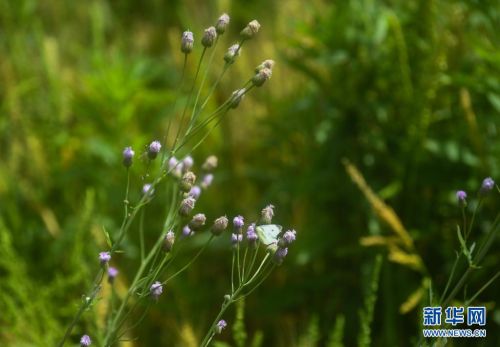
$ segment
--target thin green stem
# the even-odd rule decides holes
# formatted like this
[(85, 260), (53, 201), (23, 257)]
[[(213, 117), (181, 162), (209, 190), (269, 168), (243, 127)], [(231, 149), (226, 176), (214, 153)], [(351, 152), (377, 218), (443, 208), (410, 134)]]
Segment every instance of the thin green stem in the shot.
[(500, 275), (500, 271), (499, 271), (484, 285), (469, 299), (465, 302), (465, 306), (469, 306), (469, 304), (473, 302), (483, 291), (497, 279)]
[(141, 212), (139, 220), (139, 229), (140, 249), (140, 255), (141, 263), (144, 259), (145, 255), (144, 236), (144, 210), (141, 210)]

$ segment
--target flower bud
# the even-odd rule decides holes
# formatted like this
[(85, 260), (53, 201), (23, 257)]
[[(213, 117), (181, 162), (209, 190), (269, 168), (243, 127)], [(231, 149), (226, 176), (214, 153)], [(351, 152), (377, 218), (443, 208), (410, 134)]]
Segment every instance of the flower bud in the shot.
[(157, 281), (151, 285), (150, 290), (150, 295), (151, 295), (153, 299), (158, 300), (159, 296), (162, 294), (163, 290), (162, 284), (158, 281)]
[(175, 241), (175, 235), (172, 230), (169, 230), (165, 236), (163, 244), (163, 251), (167, 253), (171, 251)]
[(483, 180), (480, 190), (480, 194), (483, 195), (485, 195), (494, 188), (495, 184), (494, 180), (490, 177), (488, 177)]
[(219, 320), (215, 327), (215, 331), (217, 334), (221, 334), (223, 330), (227, 327), (227, 324), (225, 320)]
[(214, 175), (209, 173), (204, 176), (201, 183), (201, 187), (204, 189), (208, 188), (211, 184), (213, 180)]
[(119, 272), (116, 268), (112, 267), (109, 267), (108, 270), (108, 283), (112, 284), (114, 281)]
[(188, 195), (192, 197), (196, 200), (198, 200), (198, 199), (201, 194), (201, 188), (198, 186), (196, 185), (192, 187), (188, 194)]
[(179, 163), (179, 162), (176, 157), (172, 156), (169, 160), (168, 163), (169, 171), (172, 176), (179, 178), (181, 177), (181, 175), (183, 168), (183, 163)]
[(195, 199), (190, 196), (186, 197), (181, 203), (179, 210), (179, 213), (180, 215), (185, 217), (189, 215), (193, 209), (195, 204)]
[(202, 45), (207, 48), (212, 46), (215, 41), (217, 34), (215, 27), (212, 26), (206, 29), (205, 28), (204, 34), (201, 41)]
[(100, 252), (99, 255), (99, 260), (101, 265), (103, 266), (107, 264), (111, 259), (111, 255), (110, 252)]
[(192, 230), (197, 231), (199, 230), (204, 226), (206, 221), (206, 217), (203, 213), (199, 213), (199, 214), (194, 215), (192, 219), (189, 224), (189, 226)]
[(243, 235), (242, 234), (238, 234), (232, 233), (231, 238), (231, 243), (233, 247), (240, 243), (243, 239)]
[(183, 31), (181, 42), (181, 51), (186, 54), (188, 54), (192, 51), (194, 43), (194, 40), (193, 33), (189, 31), (185, 31), (184, 33)]
[(218, 158), (214, 155), (212, 155), (208, 157), (207, 158), (202, 166), (202, 169), (206, 171), (211, 171), (215, 169), (218, 165)]
[(188, 170), (193, 166), (194, 162), (193, 158), (189, 155), (182, 160), (183, 168), (183, 170), (186, 171)]
[(250, 39), (254, 36), (256, 35), (260, 28), (260, 23), (256, 20), (252, 20), (252, 21), (248, 23), (246, 27), (240, 32), (240, 35), (245, 39)]
[(258, 236), (256, 232), (255, 231), (255, 223), (253, 223), (248, 226), (246, 234), (246, 237), (249, 245), (254, 246), (256, 243), (258, 239)]
[(183, 227), (182, 232), (182, 236), (185, 237), (194, 235), (194, 232), (190, 229), (188, 225), (187, 225)]
[(262, 209), (261, 214), (261, 218), (262, 224), (271, 224), (273, 216), (274, 216), (274, 206), (271, 204)]
[(273, 67), (275, 63), (274, 60), (269, 59), (264, 61), (261, 64), (256, 67), (255, 72), (256, 73), (257, 73), (261, 70), (265, 68), (272, 70)]
[(278, 265), (281, 265), (288, 252), (288, 248), (278, 248), (274, 254), (273, 258), (273, 262)]
[(293, 243), (296, 239), (296, 231), (294, 230), (287, 230), (283, 235), (278, 241), (278, 246), (281, 248), (285, 248)]
[(219, 235), (227, 228), (228, 224), (228, 220), (226, 216), (221, 216), (223, 217), (220, 217), (215, 220), (213, 225), (211, 229), (212, 233), (217, 236)]
[(135, 154), (131, 147), (126, 147), (123, 152), (123, 165), (128, 168), (132, 165), (132, 160)]
[(244, 225), (244, 219), (241, 215), (237, 215), (239, 216), (234, 217), (233, 222), (234, 229), (240, 233), (241, 233), (241, 230)]
[(466, 205), (466, 201), (467, 195), (465, 191), (460, 190), (456, 192), (456, 196), (458, 203), (460, 207), (465, 207)]
[(224, 12), (219, 18), (215, 26), (215, 27), (217, 34), (221, 35), (225, 32), (226, 28), (230, 21), (230, 17), (225, 13)]
[(92, 342), (91, 341), (90, 337), (87, 335), (83, 335), (80, 340), (80, 346), (82, 347), (86, 347), (90, 346)]
[(240, 55), (241, 49), (239, 44), (235, 44), (231, 46), (230, 46), (224, 56), (224, 61), (229, 64), (233, 64), (238, 56)]
[(150, 184), (144, 184), (142, 190), (143, 195), (147, 195), (151, 196), (154, 192), (154, 189), (150, 188), (153, 186)]
[(180, 189), (184, 192), (189, 192), (193, 186), (196, 180), (196, 177), (194, 173), (190, 171), (187, 171), (183, 176), (180, 182)]
[(159, 141), (154, 141), (149, 145), (147, 154), (149, 159), (152, 160), (156, 158), (158, 154), (161, 149), (161, 145)]
[(256, 73), (252, 79), (252, 83), (256, 86), (259, 87), (263, 85), (264, 83), (265, 82), (271, 78), (272, 74), (272, 70), (268, 68), (263, 68), (257, 73)]
[(237, 108), (243, 98), (244, 98), (246, 90), (245, 88), (244, 88), (234, 91), (232, 94), (230, 102), (230, 107), (234, 109), (235, 108)]

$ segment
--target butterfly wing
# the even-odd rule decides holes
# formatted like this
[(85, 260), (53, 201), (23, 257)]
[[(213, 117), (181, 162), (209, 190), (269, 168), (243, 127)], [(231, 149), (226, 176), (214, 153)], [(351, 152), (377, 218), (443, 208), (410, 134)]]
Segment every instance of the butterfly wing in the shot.
[(268, 224), (270, 225), (261, 225), (256, 227), (256, 231), (260, 241), (265, 245), (269, 245), (278, 241), (278, 237), (282, 230), (282, 226), (273, 224)]

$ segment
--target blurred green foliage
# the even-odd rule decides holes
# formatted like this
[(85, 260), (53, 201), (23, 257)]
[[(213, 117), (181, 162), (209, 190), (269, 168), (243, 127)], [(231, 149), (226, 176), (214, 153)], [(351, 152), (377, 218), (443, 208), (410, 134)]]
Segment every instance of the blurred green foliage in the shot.
[[(120, 155), (126, 145), (142, 148), (153, 139), (162, 138), (170, 118), (177, 116), (186, 94), (177, 88), (183, 62), (179, 49), (180, 32), (188, 27), (197, 35), (224, 11), (233, 19), (222, 46), (229, 46), (245, 23), (256, 17), (263, 25), (257, 39), (245, 46), (240, 59), (218, 89), (208, 107), (212, 108), (250, 77), (255, 66), (268, 57), (277, 61), (271, 83), (249, 95), (193, 155), (198, 163), (213, 152), (221, 159), (214, 186), (202, 196), (198, 208), (210, 216), (243, 214), (251, 220), (267, 202), (277, 206), (277, 222), (298, 231), (298, 239), (284, 265), (238, 309), (226, 319), (238, 325), (222, 334), (218, 345), (279, 346), (355, 346), (363, 323), (359, 315), (372, 281), (374, 254), (386, 251), (363, 247), (358, 243), (361, 236), (390, 234), (349, 178), (341, 162), (344, 157), (356, 164), (370, 185), (396, 212), (410, 233), (438, 292), (443, 290), (458, 247), (455, 227), (461, 217), (454, 200), (455, 189), (467, 189), (471, 201), (485, 175), (500, 180), (500, 144), (498, 140), (500, 121), (500, 4), (493, 0), (354, 1), (185, 1), (0, 1), (0, 346), (51, 346), (60, 337), (97, 268), (96, 255), (105, 245), (102, 228), (112, 232), (120, 225), (125, 177)], [(218, 308), (228, 282), (230, 251), (222, 240), (166, 291), (166, 295), (134, 332), (135, 345), (195, 346)], [(398, 308), (421, 283), (419, 274), (403, 266), (383, 261), (370, 338), (373, 346), (402, 346), (417, 342), (421, 317), (418, 307), (403, 316)], [(479, 298), (488, 308), (488, 338), (474, 343), (486, 346), (500, 345), (498, 284), (494, 283)], [(493, 250), (468, 286), (473, 293), (497, 270), (500, 254)], [(152, 241), (161, 228), (161, 215), (165, 212), (160, 199), (146, 211), (147, 233)], [(134, 268), (138, 258), (137, 240), (132, 236), (124, 245), (125, 253), (116, 260), (123, 269)], [(477, 236), (488, 226), (500, 205), (497, 198), (488, 199), (478, 217)], [(98, 307), (87, 313), (74, 335), (93, 330), (103, 322)], [(139, 197), (143, 164), (134, 166), (133, 197)], [(133, 273), (121, 271), (122, 287)], [(211, 71), (218, 76), (222, 63)], [(186, 72), (193, 76), (194, 62)], [(192, 255), (187, 252), (180, 265)]]

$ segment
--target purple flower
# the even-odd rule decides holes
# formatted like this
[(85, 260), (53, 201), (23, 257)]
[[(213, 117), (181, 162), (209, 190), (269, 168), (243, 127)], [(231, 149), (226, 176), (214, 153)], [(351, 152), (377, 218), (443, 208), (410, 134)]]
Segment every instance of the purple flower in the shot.
[(209, 173), (210, 174), (207, 174), (202, 178), (201, 187), (204, 189), (208, 188), (212, 183), (214, 177), (213, 174)]
[(240, 230), (244, 225), (244, 219), (241, 215), (237, 215), (239, 216), (234, 217), (233, 221), (233, 225), (235, 229)]
[(456, 197), (460, 206), (464, 207), (466, 203), (467, 193), (464, 191), (460, 190), (456, 192)]
[(102, 266), (106, 264), (111, 260), (111, 256), (109, 252), (100, 252), (99, 255), (99, 260)]
[(154, 191), (154, 189), (151, 189), (152, 185), (150, 184), (144, 184), (142, 190), (143, 195), (152, 195)]
[(262, 208), (261, 215), (261, 219), (263, 224), (271, 224), (273, 216), (274, 216), (274, 206), (271, 204), (270, 204), (263, 209)]
[(490, 177), (488, 177), (483, 180), (480, 190), (480, 193), (484, 195), (486, 194), (494, 188), (495, 184), (494, 180)]
[(90, 337), (87, 335), (83, 335), (80, 340), (80, 346), (82, 347), (86, 347), (90, 346), (92, 342), (91, 341)]
[(243, 240), (243, 236), (242, 234), (238, 234), (232, 233), (231, 238), (231, 242), (233, 246), (235, 246)]
[(156, 158), (162, 147), (159, 141), (154, 141), (149, 145), (148, 152), (148, 158), (152, 160)]
[(182, 172), (183, 168), (183, 164), (178, 161), (176, 157), (172, 156), (169, 160), (168, 164), (169, 170), (170, 173), (175, 177), (181, 177)]
[(195, 185), (195, 186), (192, 187), (188, 194), (194, 198), (196, 200), (198, 199), (201, 194), (201, 189), (200, 187)]
[(224, 330), (227, 326), (227, 324), (225, 320), (220, 320), (216, 325), (215, 330), (217, 334), (221, 334), (222, 330)]
[(183, 227), (182, 232), (183, 237), (185, 237), (190, 236), (194, 234), (188, 225), (187, 225)]
[(182, 162), (184, 167), (184, 170), (188, 170), (193, 166), (194, 162), (193, 158), (189, 155), (185, 157)]
[(152, 297), (156, 300), (158, 300), (159, 296), (162, 294), (163, 290), (162, 284), (158, 281), (157, 281), (151, 285), (150, 289), (150, 293)]
[(126, 147), (123, 151), (123, 165), (128, 168), (132, 165), (132, 160), (135, 154), (131, 147)]
[(278, 241), (278, 245), (283, 248), (284, 248), (292, 244), (296, 239), (296, 231), (294, 230), (288, 230), (283, 234), (282, 238)]
[(111, 285), (113, 283), (115, 279), (119, 272), (116, 268), (112, 267), (109, 267), (108, 270), (108, 281)]
[(278, 248), (275, 253), (273, 258), (274, 262), (278, 265), (282, 264), (282, 263), (288, 252), (288, 248)]
[(258, 239), (258, 236), (256, 232), (255, 231), (255, 223), (253, 223), (249, 225), (247, 229), (246, 236), (249, 243), (249, 244), (254, 245)]

